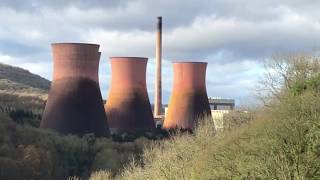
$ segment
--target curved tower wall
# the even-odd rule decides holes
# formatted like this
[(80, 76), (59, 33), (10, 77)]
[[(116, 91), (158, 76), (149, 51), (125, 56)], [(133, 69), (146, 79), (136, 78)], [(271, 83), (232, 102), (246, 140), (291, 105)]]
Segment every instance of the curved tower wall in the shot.
[(98, 136), (105, 136), (109, 134), (107, 119), (104, 111), (102, 98), (99, 86), (98, 75), (98, 67), (101, 53), (99, 52), (99, 45), (93, 44), (71, 43), (59, 43), (55, 44), (52, 44), (53, 60), (54, 67), (53, 74), (53, 78), (48, 98), (40, 127), (53, 129), (64, 134), (73, 134), (82, 135), (88, 133), (93, 133)]
[(196, 125), (199, 119), (206, 117), (211, 117), (210, 108), (206, 90), (206, 85), (205, 80), (207, 63), (203, 62), (173, 62), (174, 75), (173, 88), (168, 107), (168, 111), (162, 128), (169, 129), (179, 128), (188, 129), (193, 129)]
[(105, 110), (108, 118), (108, 122), (110, 129), (111, 133), (134, 132), (141, 132), (150, 131), (154, 130), (155, 126), (152, 113), (151, 107), (148, 96), (147, 92), (146, 83), (146, 74), (147, 58), (133, 57), (111, 57), (111, 67), (112, 71), (111, 86), (109, 91), (109, 95), (107, 101), (105, 105)]

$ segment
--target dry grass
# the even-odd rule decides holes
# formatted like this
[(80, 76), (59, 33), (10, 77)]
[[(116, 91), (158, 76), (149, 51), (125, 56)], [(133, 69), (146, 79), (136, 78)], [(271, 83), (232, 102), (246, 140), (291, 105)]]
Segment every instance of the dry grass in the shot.
[[(297, 97), (287, 96), (281, 103), (270, 109), (265, 109), (257, 113), (254, 117), (252, 121), (244, 123), (242, 126), (217, 134), (214, 131), (214, 124), (210, 121), (203, 121), (196, 130), (194, 135), (177, 135), (166, 141), (156, 142), (150, 147), (145, 149), (142, 160), (132, 160), (131, 164), (127, 166), (123, 172), (114, 178), (119, 179), (128, 179), (132, 180), (149, 179), (225, 179), (315, 179), (320, 178), (320, 109), (320, 96), (312, 92), (308, 92), (303, 95)], [(98, 178), (103, 179), (104, 175), (100, 173), (92, 175), (92, 178)]]

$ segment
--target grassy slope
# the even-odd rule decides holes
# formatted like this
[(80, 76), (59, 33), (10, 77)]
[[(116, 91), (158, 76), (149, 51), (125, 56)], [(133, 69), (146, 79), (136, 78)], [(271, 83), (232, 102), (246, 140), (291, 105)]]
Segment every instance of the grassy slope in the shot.
[(43, 108), (44, 104), (43, 104), (47, 97), (47, 93), (50, 86), (50, 81), (47, 80), (37, 75), (33, 74), (26, 70), (19, 68), (3, 64), (0, 63), (0, 107), (4, 108), (25, 109), (32, 109), (28, 106), (35, 106), (38, 108)]
[(46, 100), (47, 96), (47, 90), (31, 87), (27, 85), (22, 84), (5, 79), (0, 79), (0, 107), (8, 107), (18, 109), (34, 109), (34, 108), (30, 106), (36, 106), (36, 108), (43, 108), (45, 100)]
[(47, 98), (47, 93), (51, 82), (37, 75), (33, 74), (26, 70), (19, 68), (3, 64), (0, 63), (0, 111), (6, 114), (10, 117), (16, 122), (23, 124), (27, 123), (28, 124), (33, 126), (38, 127), (40, 122), (42, 112), (44, 108), (45, 102)]
[(46, 79), (39, 76), (40, 75), (33, 74), (28, 71), (21, 68), (15, 67), (1, 63), (0, 64), (0, 79), (5, 79), (21, 84), (31, 87), (44, 90), (48, 90), (50, 86), (50, 81), (49, 81)]
[[(144, 153), (144, 157), (142, 161), (132, 162), (122, 174), (116, 177), (119, 179), (231, 179), (254, 179), (258, 178), (267, 179), (320, 179), (320, 112), (320, 96), (312, 92), (309, 92), (297, 97), (285, 97), (282, 102), (274, 105), (271, 109), (266, 109), (256, 115), (255, 119), (247, 125), (219, 134), (215, 134), (212, 130), (214, 125), (210, 122), (205, 123), (198, 128), (194, 136), (178, 136), (169, 141), (155, 144), (152, 148), (145, 149)], [(92, 175), (92, 179), (107, 178), (108, 174), (102, 172)]]

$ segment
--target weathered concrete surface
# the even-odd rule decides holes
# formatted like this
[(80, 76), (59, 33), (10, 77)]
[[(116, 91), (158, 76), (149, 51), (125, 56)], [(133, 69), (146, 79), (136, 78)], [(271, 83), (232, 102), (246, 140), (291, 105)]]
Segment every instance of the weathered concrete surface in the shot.
[(98, 75), (98, 68), (100, 56), (99, 45), (92, 44), (70, 43), (59, 43), (52, 45), (53, 57), (54, 64), (53, 79), (40, 127), (53, 129), (64, 134), (71, 134), (82, 135), (88, 133), (93, 133), (98, 136), (105, 136), (109, 135), (109, 130), (106, 117), (103, 106), (103, 103), (99, 86)]
[(133, 132), (138, 132), (153, 131), (155, 128), (155, 124), (153, 118), (151, 107), (148, 96), (147, 92), (146, 83), (146, 72), (147, 58), (131, 57), (112, 57), (111, 60), (112, 76), (111, 85), (108, 98), (105, 107), (106, 112), (108, 119), (109, 126), (112, 133)]
[(193, 129), (196, 125), (200, 117), (201, 118), (206, 117), (210, 118), (210, 108), (207, 95), (206, 88), (205, 78), (206, 74), (206, 69), (207, 63), (201, 62), (174, 62), (173, 65), (174, 71), (174, 75), (173, 90), (170, 98), (167, 115), (163, 124), (163, 128), (168, 129), (180, 128), (189, 129)]

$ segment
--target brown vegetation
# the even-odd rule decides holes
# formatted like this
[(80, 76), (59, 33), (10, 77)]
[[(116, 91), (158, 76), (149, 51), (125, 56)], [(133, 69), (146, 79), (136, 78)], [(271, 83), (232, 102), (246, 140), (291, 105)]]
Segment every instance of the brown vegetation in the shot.
[[(152, 147), (144, 149), (143, 159), (133, 160), (126, 170), (119, 174), (115, 179), (320, 179), (320, 173), (320, 95), (320, 69), (318, 57), (311, 58), (295, 56), (283, 56), (282, 61), (287, 68), (285, 74), (290, 74), (290, 87), (284, 78), (276, 96), (268, 96), (267, 106), (258, 110), (254, 113), (244, 113), (237, 116), (230, 114), (227, 118), (229, 122), (225, 131), (216, 135), (213, 130), (214, 126), (212, 121), (205, 121), (198, 127), (193, 135), (178, 135), (169, 140), (155, 143)], [(93, 175), (93, 179), (110, 178), (101, 172)], [(273, 86), (267, 83), (266, 89)]]

